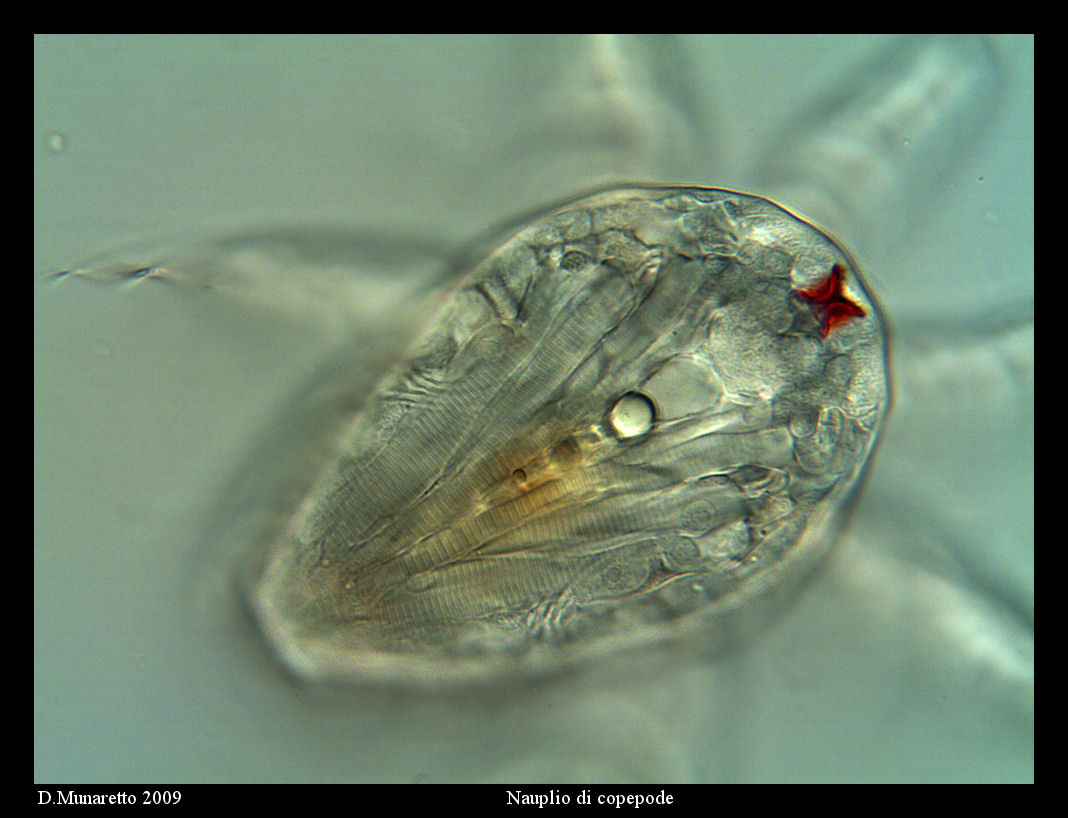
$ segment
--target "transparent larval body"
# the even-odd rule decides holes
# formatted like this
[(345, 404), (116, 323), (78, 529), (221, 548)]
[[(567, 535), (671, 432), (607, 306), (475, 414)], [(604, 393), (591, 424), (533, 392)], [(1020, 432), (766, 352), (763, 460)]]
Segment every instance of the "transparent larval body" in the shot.
[[(1029, 37), (35, 38), (35, 779), (180, 781), (531, 781), (1021, 780), (1033, 776), (1033, 41)], [(405, 460), (387, 516), (369, 528), (366, 509), (354, 508), (387, 485), (352, 486), (332, 498), (344, 458), (366, 452), (374, 412), (385, 426), (428, 418), (461, 360), (497, 373), (506, 358), (463, 356), (441, 334), (469, 339), (463, 316), (488, 317), (486, 349), (520, 349), (522, 293), (471, 286), (491, 258), (549, 238), (543, 286), (579, 284), (643, 293), (642, 255), (616, 255), (594, 229), (553, 223), (560, 210), (632, 195), (650, 207), (664, 189), (775, 215), (770, 235), (727, 229), (726, 209), (675, 213), (682, 240), (633, 231), (619, 247), (662, 247), (656, 261), (677, 272), (726, 264), (705, 300), (720, 327), (738, 326), (744, 334), (671, 335), (683, 358), (652, 364), (658, 352), (595, 343), (589, 394), (570, 394), (569, 415), (553, 399), (531, 427), (537, 389), (514, 395), (508, 446), (477, 418), (454, 419), (481, 470), (428, 485), (429, 446), (380, 446), (379, 453)], [(439, 559), (494, 536), (496, 567), (538, 562), (538, 570), (503, 572)], [(891, 369), (894, 411), (886, 413), (877, 376), (868, 392), (845, 385), (848, 373)], [(423, 603), (395, 604), (418, 580), (469, 572), (475, 583), (425, 582)], [(339, 522), (328, 557), (319, 548), (332, 510), (365, 528), (344, 537)], [(357, 588), (354, 555), (397, 555), (358, 576), (396, 590)], [(701, 494), (697, 503), (633, 503), (631, 493)], [(697, 321), (691, 313), (642, 320), (639, 335)], [(391, 521), (420, 507), (415, 546)], [(794, 230), (825, 253), (770, 246)], [(420, 479), (437, 505), (401, 499)], [(585, 550), (532, 554), (529, 549), (579, 541)], [(590, 264), (609, 260), (623, 278), (599, 279)], [(734, 432), (687, 437), (690, 430), (725, 422)], [(590, 502), (595, 492), (611, 510), (596, 526)], [(807, 363), (827, 362), (821, 374), (798, 389)], [(627, 538), (672, 520), (672, 533)], [(862, 364), (866, 350), (889, 348), (888, 358)], [(648, 465), (654, 450), (670, 465), (660, 474)]]
[(714, 635), (721, 619), (773, 595), (822, 555), (862, 475), (890, 397), (881, 322), (848, 254), (826, 235), (765, 199), (723, 190), (677, 187), (632, 187), (607, 191), (542, 213), (475, 264), (419, 339), (348, 424), (336, 454), (255, 566), (249, 590), (251, 605), (277, 652), (298, 672), (313, 677), (424, 679), (475, 678), (521, 669), (542, 671), (612, 651), (675, 638), (700, 626)]

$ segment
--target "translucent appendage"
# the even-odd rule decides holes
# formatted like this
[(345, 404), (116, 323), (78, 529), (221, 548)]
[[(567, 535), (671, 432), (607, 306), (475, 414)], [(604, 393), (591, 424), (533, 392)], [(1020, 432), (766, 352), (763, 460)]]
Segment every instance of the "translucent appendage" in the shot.
[(777, 135), (754, 169), (765, 190), (800, 209), (854, 245), (869, 251), (874, 243), (890, 246), (926, 217), (937, 198), (935, 194), (970, 155), (977, 140), (991, 122), (1000, 102), (1002, 77), (991, 42), (980, 36), (930, 36), (902, 38), (851, 73), (839, 88), (816, 102)]

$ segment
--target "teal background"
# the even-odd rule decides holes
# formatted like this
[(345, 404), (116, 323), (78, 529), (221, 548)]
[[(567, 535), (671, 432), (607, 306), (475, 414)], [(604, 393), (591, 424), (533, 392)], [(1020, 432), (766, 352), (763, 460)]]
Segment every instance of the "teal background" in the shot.
[[(907, 220), (875, 210), (872, 237), (854, 247), (891, 323), (896, 403), (870, 482), (840, 546), (797, 604), (742, 652), (708, 659), (694, 649), (624, 659), (532, 690), (518, 685), (444, 699), (303, 687), (284, 677), (221, 595), (202, 605), (199, 589), (219, 557), (202, 550), (204, 519), (288, 397), (344, 336), (345, 325), (324, 300), (297, 304), (273, 278), (264, 286), (206, 290), (153, 281), (119, 284), (46, 275), (165, 234), (182, 241), (277, 223), (350, 224), (383, 238), (386, 260), (417, 245), (444, 255), (496, 223), (613, 177), (684, 182), (763, 192), (762, 157), (820, 95), (847, 85), (853, 67), (894, 42), (885, 37), (689, 37), (633, 42), (501, 37), (38, 36), (34, 43), (34, 779), (39, 782), (354, 781), (1027, 781), (1033, 779), (1034, 38), (992, 37), (1001, 84), (997, 104), (982, 105), (980, 134), (947, 162), (920, 163), (910, 170)], [(388, 324), (389, 297), (369, 298), (360, 315), (370, 328)]]

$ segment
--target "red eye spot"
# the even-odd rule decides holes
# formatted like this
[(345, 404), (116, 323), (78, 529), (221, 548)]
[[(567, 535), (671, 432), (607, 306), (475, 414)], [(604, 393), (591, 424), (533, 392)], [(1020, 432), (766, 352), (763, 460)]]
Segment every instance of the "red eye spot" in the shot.
[(828, 276), (809, 289), (796, 291), (797, 298), (811, 305), (816, 316), (820, 321), (820, 335), (825, 338), (832, 329), (854, 317), (864, 316), (865, 312), (862, 307), (849, 299), (843, 292), (845, 269), (842, 264), (834, 264)]

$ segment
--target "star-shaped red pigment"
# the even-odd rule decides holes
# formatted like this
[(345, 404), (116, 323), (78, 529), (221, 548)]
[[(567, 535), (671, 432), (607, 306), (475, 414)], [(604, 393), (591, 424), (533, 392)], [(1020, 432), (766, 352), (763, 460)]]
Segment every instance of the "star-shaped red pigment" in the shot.
[(796, 295), (801, 300), (812, 305), (817, 317), (821, 319), (820, 333), (822, 337), (826, 337), (832, 329), (854, 317), (861, 317), (865, 315), (864, 309), (845, 295), (843, 291), (845, 268), (842, 264), (835, 264), (828, 275), (812, 288), (797, 291)]

